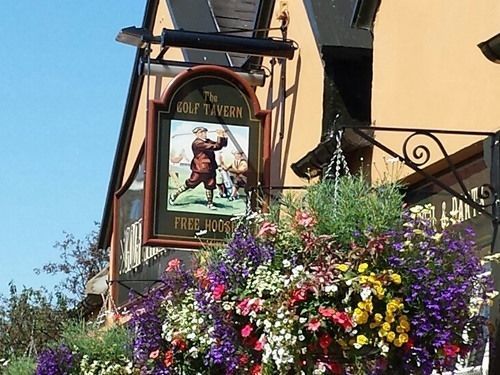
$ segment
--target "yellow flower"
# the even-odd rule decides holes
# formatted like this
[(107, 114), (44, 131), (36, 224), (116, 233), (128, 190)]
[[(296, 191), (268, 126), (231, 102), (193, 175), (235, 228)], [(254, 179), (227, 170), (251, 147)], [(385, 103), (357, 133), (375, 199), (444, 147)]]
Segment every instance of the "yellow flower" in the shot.
[(410, 325), (408, 321), (406, 320), (400, 319), (399, 325), (400, 325), (404, 332), (406, 332), (410, 331)]
[(391, 313), (386, 313), (385, 317), (385, 321), (389, 323), (393, 323), (395, 320), (394, 315)]
[(358, 267), (358, 271), (359, 273), (363, 273), (367, 270), (368, 266), (368, 264), (366, 263), (361, 263)]
[(385, 293), (385, 289), (381, 286), (375, 286), (375, 291), (376, 295), (379, 300), (384, 298)]
[(400, 275), (396, 273), (392, 274), (390, 276), (391, 281), (396, 284), (401, 284), (402, 280)]
[(376, 328), (380, 326), (380, 323), (372, 322), (373, 323), (370, 323), (369, 327), (371, 328), (369, 329), (373, 329)]
[(389, 342), (394, 342), (392, 341), (396, 338), (396, 334), (392, 331), (391, 331), (387, 333), (386, 340)]
[(369, 314), (365, 311), (362, 310), (358, 308), (354, 309), (353, 318), (357, 324), (366, 324), (368, 320), (369, 316)]
[(400, 333), (398, 337), (398, 338), (401, 343), (405, 343), (408, 342), (408, 338), (409, 339), (407, 334), (405, 333)]
[(369, 341), (367, 337), (363, 335), (358, 335), (356, 338), (356, 343), (362, 346), (363, 345), (365, 345), (369, 343)]
[(390, 323), (385, 322), (385, 323), (382, 324), (382, 330), (387, 331), (385, 332), (389, 332), (391, 330), (391, 326)]
[(373, 305), (370, 299), (365, 301), (360, 301), (358, 304), (358, 306), (359, 308), (368, 312), (371, 313), (373, 309)]
[(379, 323), (382, 322), (383, 318), (383, 317), (380, 313), (376, 313), (374, 316), (374, 318), (375, 322)]
[(398, 339), (400, 338), (396, 338), (393, 342), (393, 344), (397, 347), (401, 347), (403, 343)]
[(339, 264), (341, 265), (337, 265), (336, 268), (343, 272), (347, 272), (345, 271), (349, 270), (349, 266), (346, 264)]
[(386, 308), (387, 312), (391, 314), (397, 311), (398, 309), (398, 305), (400, 305), (393, 300), (391, 300), (391, 301), (387, 303)]
[(360, 277), (359, 275), (359, 280), (360, 284), (366, 284), (368, 281), (368, 276), (362, 275)]

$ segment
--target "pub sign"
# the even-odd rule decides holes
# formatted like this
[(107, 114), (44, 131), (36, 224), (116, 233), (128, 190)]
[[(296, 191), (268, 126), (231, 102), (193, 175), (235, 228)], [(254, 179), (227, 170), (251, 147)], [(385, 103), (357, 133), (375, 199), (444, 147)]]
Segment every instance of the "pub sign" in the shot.
[(225, 239), (233, 231), (237, 221), (235, 217), (244, 214), (252, 195), (259, 185), (268, 183), (270, 128), (270, 112), (261, 109), (253, 90), (245, 81), (229, 69), (213, 66), (197, 66), (182, 73), (172, 81), (160, 100), (150, 102), (146, 138), (146, 172), (143, 240), (145, 245), (197, 248), (204, 244)]

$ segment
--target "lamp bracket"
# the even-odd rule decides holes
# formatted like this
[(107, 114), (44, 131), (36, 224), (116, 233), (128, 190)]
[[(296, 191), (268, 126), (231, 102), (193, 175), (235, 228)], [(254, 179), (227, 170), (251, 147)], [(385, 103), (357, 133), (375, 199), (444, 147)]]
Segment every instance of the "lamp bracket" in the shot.
[[(498, 227), (500, 219), (500, 200), (499, 196), (500, 186), (499, 168), (500, 150), (500, 133), (469, 131), (462, 131), (434, 129), (400, 128), (372, 126), (354, 126), (338, 125), (335, 131), (349, 129), (357, 135), (388, 154), (397, 159), (429, 181), (435, 184), (450, 194), (471, 207), (490, 218), (494, 227)], [(489, 138), (491, 142), (491, 167), (492, 175), (490, 184), (480, 185), (478, 198), (486, 203), (481, 203), (473, 199), (466, 187), (453, 161), (448, 154), (438, 135), (481, 136)], [(458, 185), (457, 190), (425, 170), (424, 168), (431, 159), (431, 148), (419, 142), (417, 136), (431, 141), (441, 154)], [(392, 149), (376, 140), (374, 134), (377, 132), (393, 132), (409, 134), (404, 141), (399, 152)]]

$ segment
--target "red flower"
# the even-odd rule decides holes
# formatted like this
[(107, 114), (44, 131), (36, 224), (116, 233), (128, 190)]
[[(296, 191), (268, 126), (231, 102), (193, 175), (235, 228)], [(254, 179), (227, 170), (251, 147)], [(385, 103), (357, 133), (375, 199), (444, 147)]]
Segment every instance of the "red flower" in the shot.
[(292, 296), (290, 300), (290, 305), (295, 305), (295, 304), (306, 300), (307, 298), (307, 290), (306, 288), (303, 288), (295, 290), (292, 292)]
[(339, 324), (345, 331), (349, 330), (353, 327), (353, 323), (348, 313), (344, 312), (336, 312), (332, 315), (331, 319), (334, 323)]
[(181, 351), (185, 351), (187, 348), (187, 344), (180, 338), (175, 338), (172, 342), (172, 346)]
[(261, 375), (262, 371), (262, 365), (260, 364), (255, 364), (250, 370), (250, 374), (253, 375)]
[(405, 352), (409, 352), (412, 347), (413, 349), (414, 344), (414, 340), (413, 342), (412, 338), (409, 338), (407, 342), (403, 344), (403, 349)]
[(239, 358), (239, 363), (240, 365), (244, 365), (248, 363), (250, 359), (248, 355), (246, 354), (241, 354)]
[(179, 271), (180, 269), (181, 262), (178, 258), (174, 258), (168, 262), (168, 265), (166, 269), (165, 270), (166, 272), (175, 271)]
[(454, 358), (458, 355), (460, 351), (460, 347), (456, 345), (452, 344), (446, 344), (443, 346), (443, 350), (446, 357), (450, 357)]
[(343, 373), (343, 369), (341, 364), (337, 362), (326, 362), (322, 363), (330, 370), (330, 372), (334, 374), (335, 375), (342, 375)]
[(223, 284), (219, 284), (217, 285), (216, 285), (213, 291), (213, 296), (216, 301), (221, 300), (223, 293), (224, 295), (225, 289), (225, 288)]
[(327, 353), (328, 349), (328, 348), (332, 342), (332, 341), (331, 337), (327, 334), (324, 334), (320, 336), (319, 340), (319, 344), (325, 354)]
[(253, 332), (253, 328), (251, 324), (247, 324), (241, 329), (241, 333), (242, 337), (249, 337), (252, 332)]
[(321, 324), (321, 322), (316, 318), (312, 318), (309, 322), (307, 326), (307, 328), (309, 331), (313, 331), (313, 332), (318, 330)]
[(173, 363), (174, 359), (173, 355), (173, 351), (171, 350), (170, 350), (165, 353), (164, 360), (163, 362), (166, 367), (170, 367)]

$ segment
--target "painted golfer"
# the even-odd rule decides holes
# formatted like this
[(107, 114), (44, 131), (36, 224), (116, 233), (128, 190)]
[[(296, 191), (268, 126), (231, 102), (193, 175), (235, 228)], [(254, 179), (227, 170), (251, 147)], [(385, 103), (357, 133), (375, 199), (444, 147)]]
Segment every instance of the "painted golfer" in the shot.
[(190, 165), (191, 173), (190, 177), (185, 181), (184, 185), (180, 186), (175, 192), (170, 195), (168, 204), (173, 205), (178, 196), (189, 189), (193, 189), (201, 183), (204, 184), (207, 200), (207, 207), (210, 209), (216, 209), (213, 203), (214, 190), (216, 189), (216, 176), (217, 164), (214, 152), (220, 150), (227, 145), (228, 140), (224, 130), (220, 129), (216, 129), (217, 138), (216, 142), (207, 138), (208, 129), (204, 127), (195, 127), (192, 131), (196, 137), (192, 144), (193, 158)]

